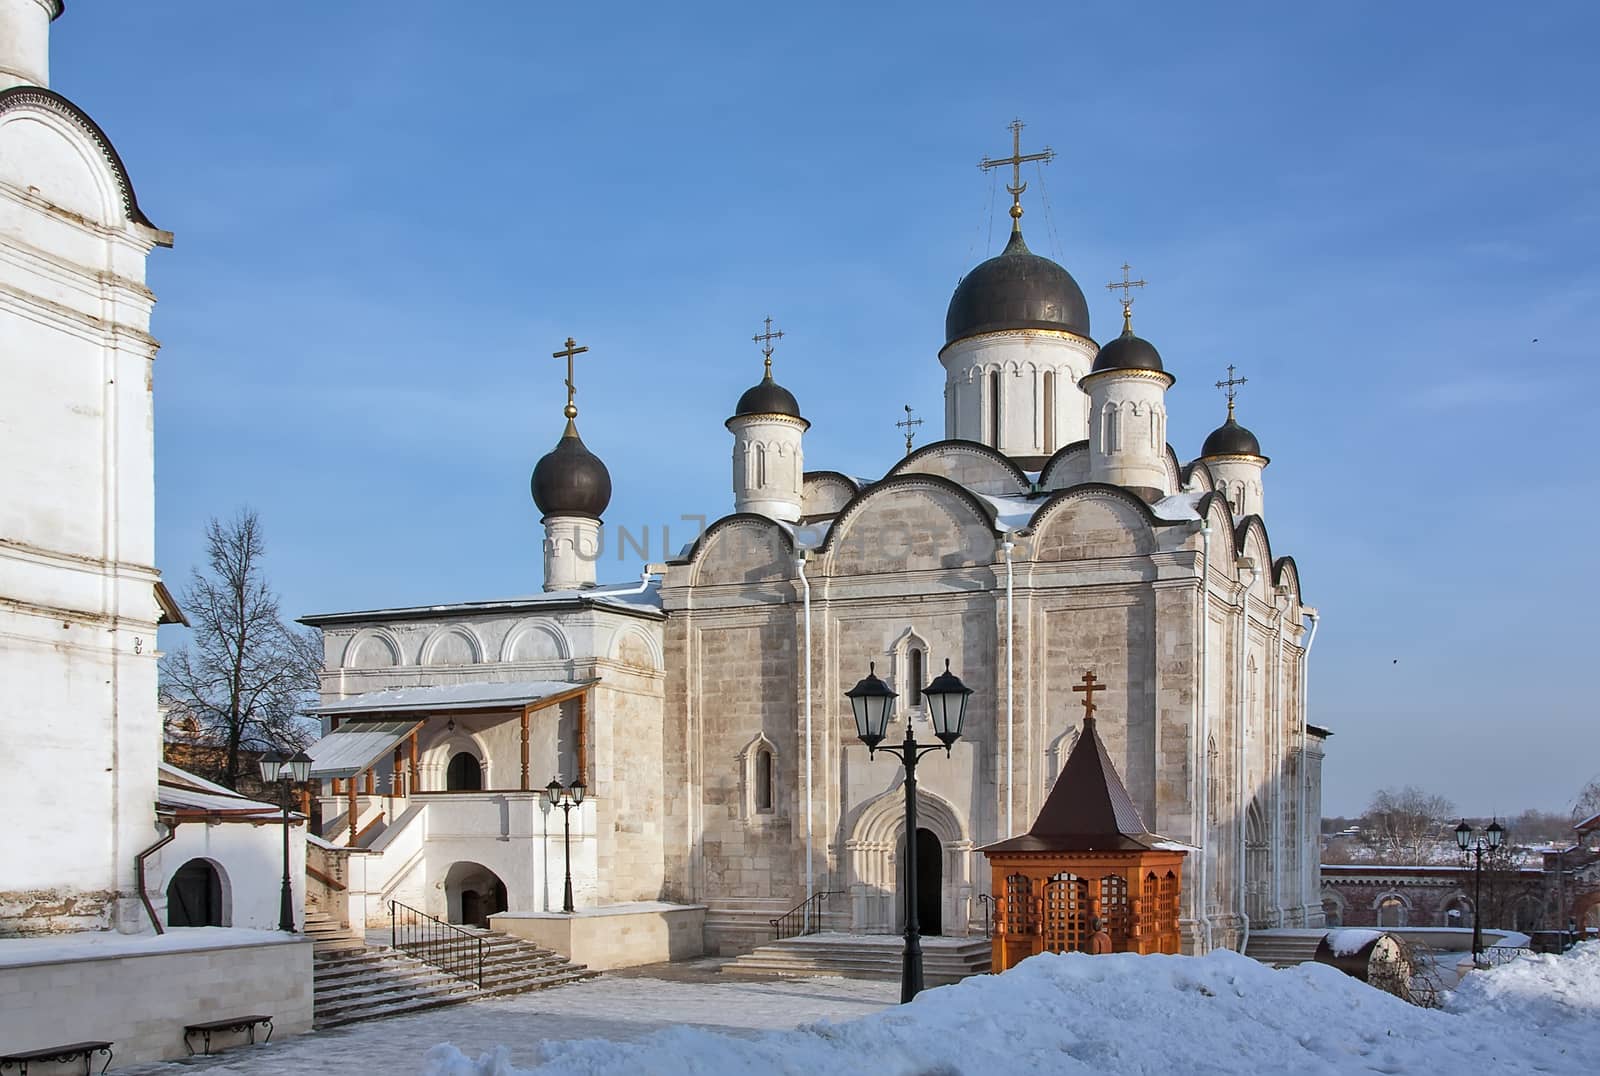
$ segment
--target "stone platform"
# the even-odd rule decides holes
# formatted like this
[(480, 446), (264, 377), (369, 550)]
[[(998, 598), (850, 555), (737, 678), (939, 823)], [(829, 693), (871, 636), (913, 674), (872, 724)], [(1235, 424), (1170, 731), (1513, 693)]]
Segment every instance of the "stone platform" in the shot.
[(582, 909), (570, 914), (556, 912), (500, 913), (490, 917), (490, 928), (556, 952), (595, 971), (690, 959), (704, 954), (704, 905), (681, 905), (662, 902), (636, 902)]
[[(819, 933), (786, 939), (761, 946), (723, 966), (722, 975), (758, 977), (827, 976), (867, 979), (898, 980), (901, 974), (904, 939), (898, 935), (865, 935), (842, 933)], [(972, 975), (989, 973), (991, 965), (991, 942), (982, 936), (952, 938), (932, 936), (921, 939), (926, 986), (951, 984)]]

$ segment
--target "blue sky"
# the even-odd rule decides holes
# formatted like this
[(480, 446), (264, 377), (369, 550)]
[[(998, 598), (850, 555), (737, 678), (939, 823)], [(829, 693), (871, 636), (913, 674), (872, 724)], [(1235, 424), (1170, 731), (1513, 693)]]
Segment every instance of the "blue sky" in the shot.
[[(1600, 765), (1587, 667), (1600, 490), (1587, 440), (1596, 423), (1600, 191), (1593, 5), (1336, 4), (656, 5), (389, 2), (233, 4), (75, 0), (54, 29), (52, 84), (96, 116), (124, 156), (146, 212), (178, 242), (152, 256), (157, 360), (158, 546), (163, 571), (180, 588), (199, 552), (205, 518), (253, 505), (267, 524), (271, 575), (291, 614), (502, 596), (539, 588), (540, 534), (526, 476), (559, 433), (562, 369), (549, 355), (569, 333), (593, 349), (579, 363), (580, 428), (615, 476), (610, 524), (650, 529), (651, 559), (693, 534), (679, 517), (728, 511), (728, 436), (721, 423), (761, 366), (750, 336), (769, 312), (784, 331), (776, 367), (811, 419), (807, 464), (870, 475), (894, 462), (903, 403), (940, 424), (943, 309), (960, 274), (1004, 243), (1006, 198), (974, 164), (1007, 151), (1012, 116), (1058, 155), (1026, 195), (1029, 244), (1067, 265), (1090, 294), (1097, 338), (1116, 331), (1117, 305), (1101, 286), (1125, 259), (1150, 282), (1135, 315), (1176, 376), (1168, 434), (1186, 459), (1224, 412), (1213, 383), (1231, 361), (1248, 377), (1239, 411), (1272, 458), (1266, 504), (1275, 554), (1293, 553), (1324, 620), (1311, 675), (1313, 720), (1333, 728), (1324, 808), (1353, 813), (1380, 786), (1414, 781), (1477, 813), (1563, 806)], [(633, 558), (601, 565), (606, 577), (632, 577)]]

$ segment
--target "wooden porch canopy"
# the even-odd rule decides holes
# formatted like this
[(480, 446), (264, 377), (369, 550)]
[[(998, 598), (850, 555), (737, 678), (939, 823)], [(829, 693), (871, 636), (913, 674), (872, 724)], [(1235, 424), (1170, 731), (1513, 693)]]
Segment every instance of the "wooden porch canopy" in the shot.
[[(1148, 831), (1097, 733), (1092, 703), (1088, 700), (1081, 734), (1031, 829), (1026, 834), (981, 848), (990, 863), (995, 901), (992, 965), (999, 972), (1038, 952), (1092, 951), (1097, 929), (1109, 937), (1109, 951), (1177, 953), (1179, 949), (1179, 897), (1185, 847)], [(1091, 675), (1085, 679), (1091, 690), (1099, 690)]]

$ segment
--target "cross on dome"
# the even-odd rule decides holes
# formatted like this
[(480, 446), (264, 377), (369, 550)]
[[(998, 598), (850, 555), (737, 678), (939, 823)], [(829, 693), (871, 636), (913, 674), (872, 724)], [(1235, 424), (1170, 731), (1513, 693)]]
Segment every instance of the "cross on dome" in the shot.
[(553, 358), (565, 358), (567, 365), (567, 374), (565, 383), (567, 390), (567, 402), (563, 411), (564, 415), (570, 420), (576, 417), (577, 409), (574, 402), (575, 390), (573, 359), (576, 355), (585, 353), (590, 349), (586, 346), (577, 346), (573, 337), (566, 338), (564, 349), (552, 353)]
[(906, 453), (908, 457), (912, 453), (915, 428), (923, 424), (924, 420), (912, 417), (914, 413), (911, 405), (907, 404), (903, 406), (907, 418), (896, 423), (896, 427), (905, 429)]
[(1025, 125), (1020, 119), (1015, 119), (1008, 125), (1013, 135), (1013, 152), (1009, 157), (994, 159), (985, 156), (979, 163), (979, 167), (983, 172), (1009, 165), (1013, 171), (1013, 180), (1006, 188), (1013, 197), (1013, 205), (1010, 211), (1013, 221), (1013, 233), (1020, 233), (1020, 218), (1023, 212), (1020, 203), (1020, 196), (1028, 186), (1020, 177), (1021, 164), (1036, 161), (1048, 163), (1056, 156), (1048, 145), (1041, 152), (1023, 155), (1020, 148), (1020, 133)]
[(1134, 302), (1130, 289), (1146, 287), (1147, 283), (1144, 279), (1130, 280), (1131, 264), (1124, 262), (1121, 267), (1123, 277), (1121, 281), (1108, 282), (1105, 286), (1109, 291), (1121, 290), (1123, 294), (1120, 300), (1123, 308), (1124, 326), (1124, 332), (1131, 332), (1131, 308)]
[(784, 333), (780, 330), (776, 332), (772, 330), (772, 319), (770, 315), (764, 318), (765, 331), (752, 337), (753, 341), (761, 343), (767, 376), (770, 376), (772, 355), (774, 351), (772, 341), (783, 337)]
[(1226, 390), (1228, 410), (1228, 418), (1233, 420), (1235, 407), (1236, 386), (1247, 383), (1248, 378), (1240, 377), (1235, 377), (1235, 366), (1231, 363), (1227, 368), (1228, 376), (1227, 380), (1222, 380), (1215, 383), (1215, 387)]

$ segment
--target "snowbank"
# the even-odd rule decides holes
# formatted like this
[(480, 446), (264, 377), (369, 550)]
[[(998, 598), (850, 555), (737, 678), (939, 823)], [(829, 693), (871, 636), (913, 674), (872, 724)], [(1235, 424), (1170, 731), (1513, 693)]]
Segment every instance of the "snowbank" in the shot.
[[(1000, 976), (982, 976), (922, 993), (914, 1003), (846, 1023), (821, 1022), (744, 1039), (688, 1027), (669, 1029), (634, 1044), (587, 1040), (542, 1043), (535, 1061), (539, 1074), (585, 1076), (623, 1072), (684, 1076), (732, 1074), (983, 1074), (999, 1070), (1059, 1073), (1351, 1073), (1590, 1073), (1600, 1046), (1600, 942), (1559, 957), (1533, 957), (1471, 976), (1443, 1010), (1421, 1010), (1320, 964), (1277, 971), (1226, 950), (1205, 957), (1041, 955)], [(451, 1045), (440, 1045), (427, 1054), (427, 1076), (521, 1076), (502, 1047), (473, 1060)]]

